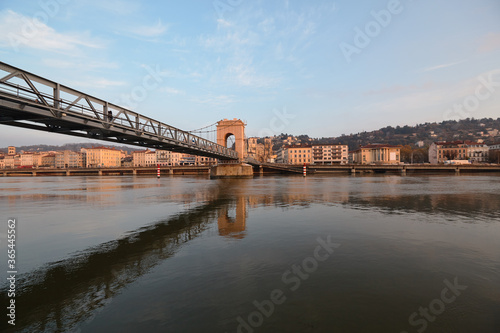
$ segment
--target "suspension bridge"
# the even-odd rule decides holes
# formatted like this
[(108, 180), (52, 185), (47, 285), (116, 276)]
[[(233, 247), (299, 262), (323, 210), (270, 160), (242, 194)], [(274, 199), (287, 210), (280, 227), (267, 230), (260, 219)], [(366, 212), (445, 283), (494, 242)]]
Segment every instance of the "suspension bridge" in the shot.
[(0, 124), (94, 139), (190, 154), (215, 158), (224, 161), (235, 161), (243, 159), (242, 154), (221, 144), (212, 141), (195, 134), (210, 133), (215, 132), (213, 124), (194, 131), (185, 131), (96, 97), (84, 93), (59, 83), (4, 63), (0, 61)]

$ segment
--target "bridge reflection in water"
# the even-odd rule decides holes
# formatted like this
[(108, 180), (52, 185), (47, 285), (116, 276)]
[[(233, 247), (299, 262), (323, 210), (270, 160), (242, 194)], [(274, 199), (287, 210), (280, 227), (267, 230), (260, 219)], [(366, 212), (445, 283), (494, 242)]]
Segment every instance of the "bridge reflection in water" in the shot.
[[(201, 205), (150, 226), (143, 227), (123, 238), (105, 243), (64, 260), (51, 263), (40, 269), (20, 277), (16, 297), (16, 307), (22, 310), (22, 315), (16, 319), (16, 332), (31, 332), (44, 331), (59, 332), (72, 331), (78, 324), (89, 320), (125, 287), (147, 273), (154, 267), (175, 254), (182, 245), (208, 231), (217, 222), (219, 236), (241, 239), (245, 234), (247, 198), (243, 196), (225, 197), (224, 192), (233, 192), (230, 187), (239, 185), (231, 180), (219, 181), (219, 187), (210, 188), (210, 200)], [(6, 290), (2, 290), (2, 304), (8, 303)]]

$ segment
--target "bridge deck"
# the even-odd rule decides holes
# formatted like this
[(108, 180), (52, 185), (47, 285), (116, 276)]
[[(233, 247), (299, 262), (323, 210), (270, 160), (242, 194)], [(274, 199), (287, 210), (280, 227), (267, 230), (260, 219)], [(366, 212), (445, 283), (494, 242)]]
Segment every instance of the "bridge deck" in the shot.
[[(216, 158), (223, 160), (238, 160), (238, 154), (232, 150), (200, 137), (132, 111), (28, 72), (0, 62), (0, 70), (7, 74), (0, 79), (0, 124), (20, 127), (120, 143), (173, 151)], [(112, 117), (108, 116), (111, 110)]]

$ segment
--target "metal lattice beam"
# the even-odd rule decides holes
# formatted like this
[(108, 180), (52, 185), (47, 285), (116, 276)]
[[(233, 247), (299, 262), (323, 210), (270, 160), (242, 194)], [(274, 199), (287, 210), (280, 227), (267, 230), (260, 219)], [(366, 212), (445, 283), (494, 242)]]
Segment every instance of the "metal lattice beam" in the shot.
[[(87, 136), (97, 132), (102, 133), (97, 138), (102, 140), (120, 143), (125, 139), (128, 144), (175, 151), (225, 160), (238, 160), (238, 154), (232, 150), (190, 133), (132, 111), (23, 70), (0, 62), (0, 70), (8, 73), (0, 79), (0, 119), (7, 119), (0, 124), (54, 132), (76, 136)], [(61, 91), (70, 96), (71, 100), (61, 99)], [(108, 117), (109, 110), (113, 112), (113, 118)], [(43, 90), (50, 90), (52, 94), (43, 93)]]

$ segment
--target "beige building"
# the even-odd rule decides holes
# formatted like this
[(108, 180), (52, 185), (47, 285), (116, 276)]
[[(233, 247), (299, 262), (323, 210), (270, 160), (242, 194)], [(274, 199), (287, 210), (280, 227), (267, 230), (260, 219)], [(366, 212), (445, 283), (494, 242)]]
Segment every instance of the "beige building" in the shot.
[(315, 164), (329, 165), (334, 164), (344, 164), (348, 163), (348, 145), (312, 145), (312, 163)]
[(363, 146), (356, 150), (352, 152), (352, 157), (353, 163), (362, 164), (369, 164), (373, 163), (378, 164), (396, 164), (400, 163), (400, 152), (401, 146), (378, 144), (371, 144), (369, 145)]
[(33, 159), (34, 153), (30, 152), (25, 152), (21, 154), (20, 155), (20, 166), (23, 167), (33, 167), (34, 163)]
[(286, 145), (281, 148), (278, 152), (277, 163), (294, 164), (311, 164), (312, 158), (312, 147), (309, 145), (296, 144), (298, 145)]
[(183, 154), (181, 153), (174, 152), (165, 150), (156, 150), (156, 155), (157, 161), (160, 165), (165, 166), (176, 166), (180, 165), (180, 162), (182, 158)]
[(13, 146), (9, 146), (8, 149), (8, 155), (15, 155), (16, 153), (16, 148)]
[(254, 137), (247, 139), (247, 156), (256, 160), (260, 162), (269, 162), (272, 156), (272, 138), (264, 138), (264, 144), (258, 142), (259, 138)]
[(483, 163), (488, 161), (489, 157), (489, 147), (485, 144), (466, 140), (466, 141), (436, 142), (432, 143), (429, 148), (429, 162), (433, 164), (443, 163), (450, 160), (468, 160), (474, 163)]
[(82, 149), (86, 155), (86, 167), (117, 167), (121, 166), (121, 153), (118, 149), (103, 147), (97, 147), (93, 148), (86, 148)]
[(475, 163), (485, 163), (489, 161), (489, 146), (483, 143), (473, 142), (466, 141), (467, 147), (467, 155), (470, 162)]
[(157, 153), (148, 149), (140, 151), (134, 151), (132, 154), (133, 162), (133, 166), (136, 167), (147, 167), (156, 166), (158, 162), (157, 157)]
[(68, 150), (64, 150), (66, 151), (59, 152), (56, 154), (55, 159), (55, 164), (56, 168), (73, 168), (82, 167), (82, 158), (79, 156), (82, 154)]
[(42, 156), (41, 162), (41, 166), (45, 167), (54, 168), (55, 168), (55, 153), (50, 153)]

